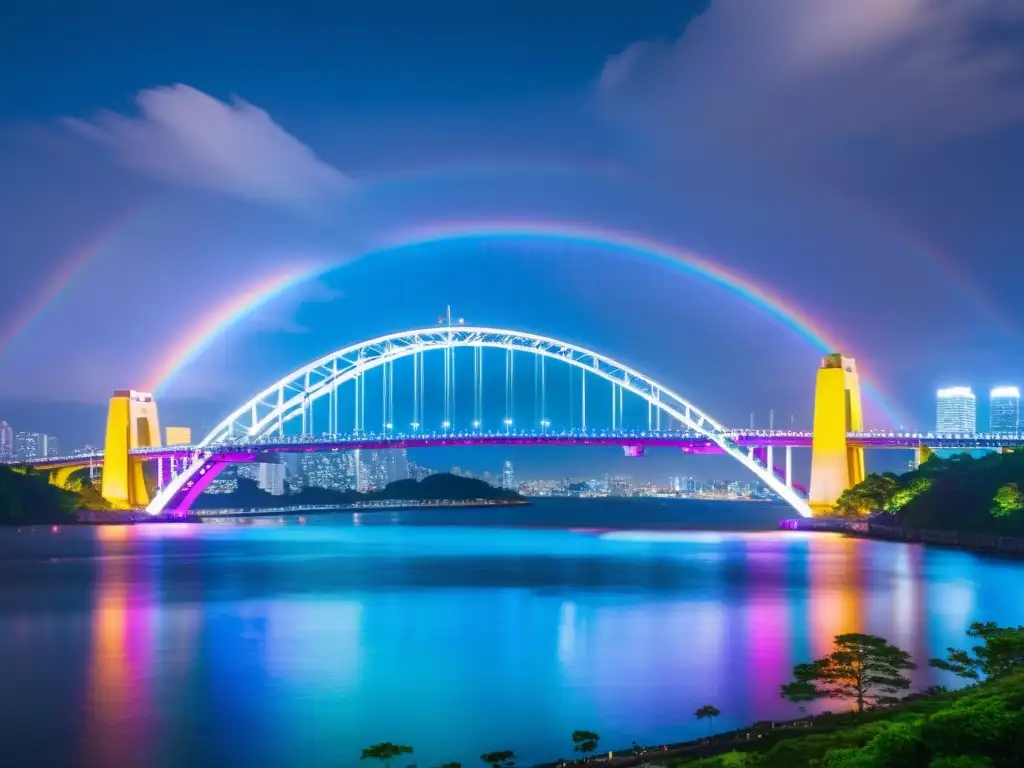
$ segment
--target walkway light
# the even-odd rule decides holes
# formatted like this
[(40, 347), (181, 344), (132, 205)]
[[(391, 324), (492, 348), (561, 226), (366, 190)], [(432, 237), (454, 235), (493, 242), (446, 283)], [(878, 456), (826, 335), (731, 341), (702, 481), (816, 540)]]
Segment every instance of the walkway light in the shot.
[(415, 421), (411, 423), (411, 427), (413, 431), (419, 430), (418, 429), (420, 425), (419, 423)]
[(474, 419), (473, 424), (474, 429), (478, 429), (480, 426), (480, 422), (479, 420), (475, 420)]
[(451, 426), (449, 421), (443, 421), (441, 427), (442, 425), (442, 429), (446, 430)]

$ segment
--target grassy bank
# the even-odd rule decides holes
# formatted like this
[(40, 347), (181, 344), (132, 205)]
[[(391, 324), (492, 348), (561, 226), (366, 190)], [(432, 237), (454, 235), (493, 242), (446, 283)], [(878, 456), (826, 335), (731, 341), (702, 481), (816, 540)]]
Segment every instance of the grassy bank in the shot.
[[(900, 766), (930, 768), (1000, 768), (1021, 765), (1024, 758), (1024, 670), (958, 691), (920, 697), (895, 706), (859, 713), (828, 714), (769, 729), (751, 729), (749, 738), (744, 732), (709, 745), (692, 745), (689, 755), (682, 751), (654, 761), (662, 765), (695, 768), (883, 768)], [(700, 749), (705, 755), (691, 753)]]

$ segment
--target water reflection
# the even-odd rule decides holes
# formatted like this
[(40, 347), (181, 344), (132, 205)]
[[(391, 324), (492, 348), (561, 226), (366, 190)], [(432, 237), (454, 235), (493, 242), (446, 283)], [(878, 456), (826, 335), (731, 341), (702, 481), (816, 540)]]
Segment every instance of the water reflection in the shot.
[[(11, 727), (2, 737), (5, 754), (37, 754), (40, 743), (55, 744), (50, 763), (100, 765), (265, 764), (356, 765), (360, 747), (380, 739), (413, 743), (418, 764), (474, 760), (484, 750), (513, 747), (524, 763), (568, 754), (567, 737), (575, 728), (593, 728), (610, 744), (685, 738), (701, 733), (692, 713), (708, 702), (722, 710), (721, 727), (797, 714), (777, 693), (795, 664), (829, 652), (835, 634), (856, 630), (881, 635), (912, 652), (921, 665), (949, 645), (963, 645), (966, 624), (983, 619), (1007, 623), (1024, 621), (1024, 594), (1005, 587), (1024, 575), (1022, 564), (909, 545), (785, 533), (609, 531), (616, 519), (598, 520), (585, 531), (576, 507), (566, 528), (557, 529), (558, 507), (537, 507), (537, 526), (502, 526), (484, 513), (470, 525), (465, 510), (447, 525), (417, 526), (318, 521), (307, 524), (77, 529), (19, 539), (0, 531), (0, 629), (0, 676), (14, 697), (0, 704)], [(923, 665), (917, 684), (944, 681)], [(637, 507), (612, 512), (637, 526)], [(51, 720), (31, 716), (66, 703)]]
[[(151, 713), (150, 690), (153, 640), (151, 623), (154, 598), (151, 585), (142, 573), (132, 574), (132, 565), (140, 562), (126, 553), (124, 545), (133, 530), (127, 526), (104, 526), (96, 529), (96, 537), (100, 545), (97, 561), (97, 581), (94, 588), (95, 600), (92, 612), (92, 641), (88, 667), (90, 716), (86, 722), (86, 738), (87, 762), (96, 765), (113, 765), (129, 756), (134, 760), (148, 762), (152, 754), (146, 747), (153, 742), (136, 721)], [(141, 576), (137, 582), (132, 576)]]

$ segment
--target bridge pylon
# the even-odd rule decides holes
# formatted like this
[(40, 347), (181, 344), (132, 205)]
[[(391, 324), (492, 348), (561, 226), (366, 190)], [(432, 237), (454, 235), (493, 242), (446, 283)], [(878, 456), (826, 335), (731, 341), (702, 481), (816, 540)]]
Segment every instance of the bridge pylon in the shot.
[(129, 454), (129, 449), (145, 447), (161, 447), (161, 440), (156, 403), (151, 394), (130, 390), (116, 390), (109, 403), (105, 443), (101, 492), (103, 497), (117, 508), (144, 508), (150, 501), (144, 474), (144, 459)]
[(817, 376), (815, 395), (812, 446), (811, 478), (808, 502), (814, 514), (826, 514), (832, 510), (840, 494), (865, 478), (864, 448), (851, 446), (848, 441), (848, 432), (863, 430), (863, 418), (859, 380), (854, 359), (834, 353), (823, 357)]

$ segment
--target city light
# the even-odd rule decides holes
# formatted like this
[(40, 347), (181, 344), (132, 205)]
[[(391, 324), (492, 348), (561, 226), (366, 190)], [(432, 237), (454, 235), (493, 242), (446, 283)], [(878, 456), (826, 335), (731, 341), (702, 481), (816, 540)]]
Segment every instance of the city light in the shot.
[(474, 429), (478, 429), (480, 426), (480, 421), (478, 420), (474, 420), (472, 424)]

